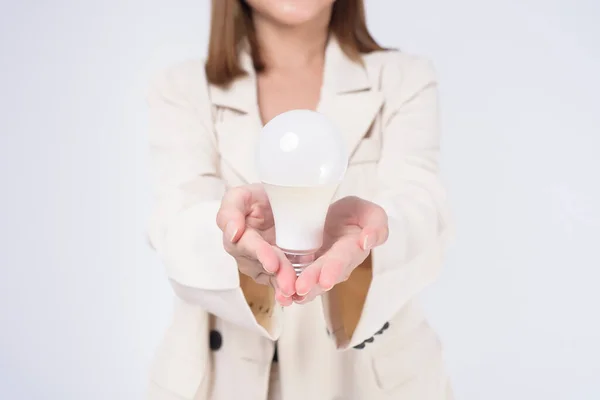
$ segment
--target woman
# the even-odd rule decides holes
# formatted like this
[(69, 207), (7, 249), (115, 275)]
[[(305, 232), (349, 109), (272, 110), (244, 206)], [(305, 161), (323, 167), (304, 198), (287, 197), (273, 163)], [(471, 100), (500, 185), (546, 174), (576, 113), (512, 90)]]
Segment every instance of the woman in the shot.
[[(192, 61), (172, 68), (155, 80), (149, 98), (151, 109), (151, 144), (158, 201), (150, 229), (150, 241), (165, 262), (171, 283), (179, 299), (173, 323), (157, 353), (150, 391), (151, 399), (324, 399), (450, 399), (451, 393), (443, 366), (440, 344), (413, 298), (437, 276), (448, 225), (444, 191), (438, 176), (439, 139), (436, 82), (430, 63), (420, 58), (381, 48), (367, 31), (362, 0), (213, 0), (209, 56), (206, 63)], [(289, 262), (273, 244), (274, 224), (268, 200), (257, 179), (254, 164), (254, 149), (261, 126), (278, 114), (291, 109), (315, 109), (329, 117), (342, 131), (350, 150), (349, 168), (327, 216), (323, 254), (297, 278)]]

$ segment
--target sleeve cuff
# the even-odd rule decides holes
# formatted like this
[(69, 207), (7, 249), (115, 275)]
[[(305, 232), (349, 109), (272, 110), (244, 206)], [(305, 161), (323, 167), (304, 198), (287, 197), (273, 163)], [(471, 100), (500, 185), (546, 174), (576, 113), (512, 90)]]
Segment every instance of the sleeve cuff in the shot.
[(272, 340), (277, 340), (281, 333), (281, 309), (276, 306), (268, 317), (261, 316), (261, 325), (257, 320), (247, 302), (240, 284), (240, 277), (235, 259), (224, 250), (222, 242), (222, 233), (216, 224), (216, 215), (221, 204), (215, 201), (206, 201), (194, 205), (177, 214), (171, 221), (165, 234), (162, 255), (171, 284), (176, 294), (186, 302), (199, 306), (210, 313), (239, 326), (258, 333)]
[(219, 201), (208, 201), (194, 205), (179, 213), (171, 221), (165, 234), (165, 243), (163, 256), (169, 277), (178, 283), (189, 287), (210, 290), (226, 290), (235, 289), (240, 287), (239, 275), (235, 259), (224, 250), (222, 242), (222, 233), (216, 224), (216, 216), (220, 205)]
[(187, 287), (171, 280), (171, 284), (176, 294), (185, 301), (191, 304), (197, 305), (214, 315), (248, 330), (256, 332), (269, 339), (275, 341), (280, 337), (282, 329), (281, 316), (282, 311), (280, 307), (275, 306), (272, 313), (268, 318), (268, 323), (262, 325), (258, 323), (256, 318), (251, 309), (247, 303), (241, 288), (222, 290), (207, 290)]

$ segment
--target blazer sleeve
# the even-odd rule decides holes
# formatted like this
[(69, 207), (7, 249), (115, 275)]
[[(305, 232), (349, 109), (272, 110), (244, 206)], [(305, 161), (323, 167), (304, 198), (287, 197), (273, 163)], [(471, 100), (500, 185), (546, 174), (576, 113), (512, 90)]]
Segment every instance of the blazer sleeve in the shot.
[(372, 251), (372, 277), (358, 322), (349, 343), (342, 347), (362, 347), (371, 340), (375, 332), (381, 333), (390, 321), (408, 302), (437, 277), (442, 263), (443, 250), (450, 231), (450, 223), (445, 191), (439, 175), (440, 133), (438, 105), (438, 87), (433, 67), (427, 59), (405, 57), (400, 63), (391, 63), (385, 68), (383, 79), (385, 103), (382, 113), (382, 152), (377, 169), (377, 189), (370, 199), (384, 208), (388, 215), (389, 227), (389, 237), (386, 243)]
[(223, 319), (257, 332), (275, 341), (280, 334), (279, 307), (272, 307), (269, 319), (259, 318), (260, 324), (247, 302), (240, 284), (240, 277), (235, 260), (223, 249), (221, 232), (216, 223), (216, 217), (226, 185), (219, 177), (218, 166), (219, 156), (216, 137), (213, 131), (212, 112), (202, 63), (190, 63), (168, 70), (153, 80), (148, 93), (150, 158), (153, 171), (153, 184), (156, 200), (148, 231), (149, 241), (164, 263), (169, 278), (176, 295), (185, 301), (199, 306), (208, 312)]

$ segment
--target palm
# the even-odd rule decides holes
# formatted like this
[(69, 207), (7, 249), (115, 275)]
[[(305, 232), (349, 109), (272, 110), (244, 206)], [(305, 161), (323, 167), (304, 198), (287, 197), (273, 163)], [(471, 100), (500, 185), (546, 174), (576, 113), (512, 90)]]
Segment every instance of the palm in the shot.
[[(362, 229), (359, 225), (357, 214), (359, 205), (362, 200), (354, 197), (346, 197), (330, 205), (325, 222), (323, 236), (323, 245), (319, 251), (319, 255), (324, 253), (330, 249), (333, 245), (340, 242), (354, 242), (358, 241)], [(257, 231), (270, 245), (275, 245), (275, 226), (273, 214), (267, 195), (264, 190), (252, 190), (250, 199), (251, 205), (251, 211), (246, 217), (246, 227)]]
[(332, 248), (335, 244), (340, 242), (349, 244), (358, 242), (362, 229), (359, 224), (357, 213), (357, 202), (359, 199), (352, 197), (346, 197), (330, 205), (326, 219), (324, 229), (323, 245), (319, 253), (323, 254)]
[(296, 283), (297, 293), (308, 293), (294, 299), (301, 302), (309, 301), (319, 294), (324, 290), (328, 290), (336, 284), (347, 279), (355, 268), (364, 262), (372, 248), (385, 242), (388, 234), (387, 215), (383, 209), (375, 204), (357, 197), (350, 196), (343, 198), (332, 204), (329, 208), (324, 227), (324, 243), (319, 252), (319, 257), (313, 264), (303, 271)]

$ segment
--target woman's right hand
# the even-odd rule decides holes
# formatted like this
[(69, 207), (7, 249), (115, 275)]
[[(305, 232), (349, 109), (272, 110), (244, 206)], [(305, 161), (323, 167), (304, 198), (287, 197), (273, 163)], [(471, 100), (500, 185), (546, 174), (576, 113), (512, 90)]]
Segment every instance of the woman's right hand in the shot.
[(239, 271), (248, 276), (260, 284), (271, 285), (275, 290), (276, 300), (282, 305), (287, 306), (293, 303), (292, 297), (295, 293), (296, 274), (291, 264), (282, 251), (275, 246), (275, 228), (273, 215), (267, 194), (259, 183), (231, 188), (222, 199), (221, 207), (217, 215), (217, 224), (223, 232), (223, 245), (226, 251), (236, 259)]

